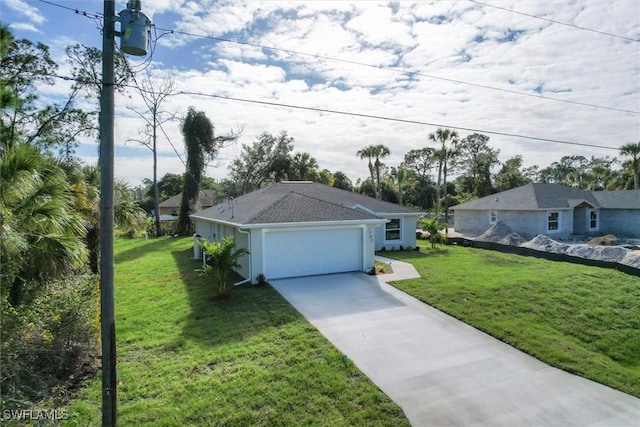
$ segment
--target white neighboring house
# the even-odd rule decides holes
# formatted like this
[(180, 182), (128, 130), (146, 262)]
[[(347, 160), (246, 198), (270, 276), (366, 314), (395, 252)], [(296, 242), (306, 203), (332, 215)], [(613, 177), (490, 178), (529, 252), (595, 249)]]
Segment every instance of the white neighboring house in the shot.
[(228, 202), (191, 214), (197, 235), (210, 241), (216, 241), (229, 236), (235, 237), (236, 246), (246, 248), (250, 253), (241, 257), (239, 274), (252, 281), (262, 272), (268, 280), (281, 278), (354, 271), (369, 271), (374, 265), (375, 250), (411, 248), (416, 247), (416, 222), (423, 214), (406, 207), (317, 183), (305, 181), (284, 181), (239, 197)]
[(451, 207), (454, 212), (454, 228), (456, 232), (473, 236), (482, 234), (498, 221), (502, 221), (515, 232), (526, 238), (531, 238), (541, 234), (554, 238), (565, 238), (571, 235), (592, 235), (613, 234), (619, 237), (640, 237), (640, 190), (608, 191), (589, 191), (557, 184), (531, 183), (519, 187)]

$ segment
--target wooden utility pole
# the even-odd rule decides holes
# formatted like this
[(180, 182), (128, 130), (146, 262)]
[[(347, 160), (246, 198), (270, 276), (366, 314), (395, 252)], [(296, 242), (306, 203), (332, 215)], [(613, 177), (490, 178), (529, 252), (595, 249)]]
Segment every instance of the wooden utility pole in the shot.
[(104, 0), (104, 20), (102, 62), (102, 87), (100, 99), (100, 153), (99, 162), (101, 173), (100, 212), (100, 251), (101, 255), (100, 268), (101, 326), (102, 354), (102, 427), (112, 427), (116, 425), (117, 405), (116, 347), (114, 293), (114, 206), (113, 202), (114, 162), (114, 71), (115, 27), (115, 0)]

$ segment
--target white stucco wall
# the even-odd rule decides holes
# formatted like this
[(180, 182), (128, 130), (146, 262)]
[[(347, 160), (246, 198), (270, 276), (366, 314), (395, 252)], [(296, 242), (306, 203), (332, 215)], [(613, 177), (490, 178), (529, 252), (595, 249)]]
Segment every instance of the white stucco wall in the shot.
[(399, 250), (401, 245), (405, 249), (409, 247), (416, 248), (416, 236), (417, 222), (420, 217), (419, 215), (413, 216), (406, 216), (400, 217), (389, 215), (384, 217), (385, 219), (400, 218), (401, 232), (400, 240), (387, 241), (385, 238), (385, 226), (384, 224), (375, 228), (375, 250), (378, 251), (384, 247), (387, 251), (393, 248), (395, 250)]
[[(249, 241), (247, 235), (238, 231), (237, 228), (228, 225), (216, 223), (197, 218), (193, 219), (195, 231), (196, 234), (211, 242), (216, 242), (226, 237), (233, 237), (238, 248), (242, 247), (249, 250)], [(236, 270), (239, 274), (245, 278), (247, 278), (250, 271), (248, 255), (243, 255), (239, 260), (241, 267)]]
[[(240, 260), (241, 267), (237, 270), (239, 274), (245, 278), (250, 278), (252, 283), (255, 283), (256, 276), (263, 272), (263, 256), (262, 252), (264, 235), (263, 229), (259, 228), (247, 230), (249, 235), (232, 226), (212, 222), (196, 218), (194, 220), (195, 232), (203, 238), (209, 241), (218, 241), (225, 237), (231, 236), (235, 238), (237, 247), (244, 247), (250, 252), (251, 256), (247, 255), (242, 256)], [(369, 224), (364, 224), (358, 227), (362, 230), (363, 262), (362, 270), (366, 271), (370, 269), (374, 266), (375, 258), (376, 234), (377, 230), (384, 227)], [(415, 225), (413, 225), (413, 244), (415, 247)], [(322, 225), (308, 228), (309, 229), (322, 229)], [(335, 225), (326, 227), (335, 229)]]

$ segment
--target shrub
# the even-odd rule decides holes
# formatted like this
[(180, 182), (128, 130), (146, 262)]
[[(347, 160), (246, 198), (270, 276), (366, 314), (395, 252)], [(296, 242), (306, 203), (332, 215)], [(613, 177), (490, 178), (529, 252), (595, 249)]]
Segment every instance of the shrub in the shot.
[(3, 372), (0, 379), (1, 409), (30, 409), (44, 400), (60, 404), (68, 398), (69, 392), (80, 386), (83, 380), (97, 371), (96, 357), (98, 353), (99, 317), (98, 280), (94, 275), (74, 276), (66, 280), (49, 284), (30, 300), (14, 309), (2, 298), (2, 324), (0, 350), (0, 363)]
[[(431, 247), (434, 249), (437, 243), (446, 243), (446, 232), (448, 225), (445, 223), (439, 223), (438, 218), (433, 218), (431, 219), (423, 219), (421, 223), (423, 230), (429, 233), (429, 240), (431, 243)], [(445, 234), (441, 233), (445, 229)]]
[[(168, 221), (160, 221), (161, 231), (163, 236), (171, 236), (176, 233), (176, 229), (177, 221), (175, 220)], [(147, 222), (146, 228), (146, 232), (149, 237), (158, 237), (156, 234), (155, 222), (155, 218), (149, 218)]]
[(200, 243), (206, 255), (206, 266), (198, 270), (202, 276), (212, 276), (217, 287), (219, 295), (224, 295), (229, 293), (229, 278), (233, 268), (240, 267), (239, 258), (249, 252), (244, 248), (235, 248), (235, 241), (233, 237), (227, 237), (218, 242), (211, 242), (201, 239)]
[(265, 275), (261, 273), (256, 276), (257, 286), (265, 286), (267, 285), (267, 281), (265, 276), (263, 276)]

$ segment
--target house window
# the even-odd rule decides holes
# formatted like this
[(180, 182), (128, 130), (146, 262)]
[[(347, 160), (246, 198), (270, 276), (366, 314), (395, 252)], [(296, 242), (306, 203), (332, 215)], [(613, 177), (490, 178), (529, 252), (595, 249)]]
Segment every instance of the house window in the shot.
[(491, 211), (490, 214), (490, 223), (492, 224), (496, 224), (497, 220), (497, 211)]
[(598, 229), (598, 212), (595, 210), (590, 210), (589, 213), (589, 229), (593, 230)]
[(547, 230), (550, 231), (558, 231), (559, 229), (559, 212), (548, 212), (547, 226)]
[(401, 231), (400, 224), (401, 222), (399, 218), (392, 218), (389, 222), (385, 224), (385, 240), (390, 241), (397, 240), (401, 240)]

